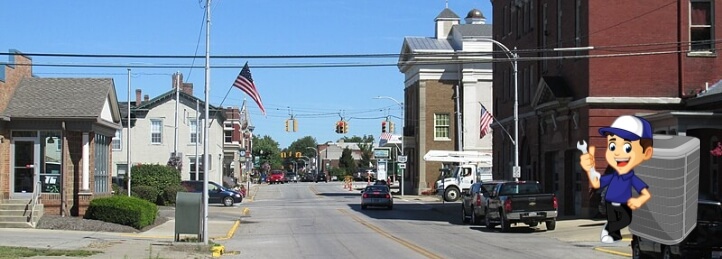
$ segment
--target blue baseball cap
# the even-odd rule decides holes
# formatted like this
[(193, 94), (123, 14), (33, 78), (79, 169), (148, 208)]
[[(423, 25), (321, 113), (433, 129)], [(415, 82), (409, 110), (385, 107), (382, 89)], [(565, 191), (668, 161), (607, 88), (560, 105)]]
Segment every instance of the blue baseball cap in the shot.
[(619, 117), (614, 121), (610, 127), (599, 128), (599, 133), (602, 135), (609, 133), (620, 137), (624, 139), (633, 141), (641, 139), (653, 139), (653, 134), (651, 124), (646, 120), (640, 117), (628, 115), (624, 115)]

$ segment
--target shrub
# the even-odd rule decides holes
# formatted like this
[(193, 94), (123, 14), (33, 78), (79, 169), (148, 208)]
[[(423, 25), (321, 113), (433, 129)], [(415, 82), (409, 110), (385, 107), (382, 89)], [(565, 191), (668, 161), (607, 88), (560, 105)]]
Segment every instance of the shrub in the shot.
[[(164, 165), (154, 164), (140, 164), (132, 167), (132, 173), (131, 186), (132, 186), (131, 191), (135, 190), (135, 186), (148, 186), (153, 187), (157, 191), (156, 195), (160, 195), (165, 188), (169, 186), (179, 186), (181, 181), (180, 174), (175, 168)], [(155, 199), (149, 201), (153, 202), (158, 201), (160, 202), (155, 204), (163, 204), (165, 199), (156, 197)]]
[(98, 198), (91, 200), (90, 204), (85, 214), (84, 218), (98, 220), (130, 226), (139, 229), (152, 224), (155, 221), (158, 210), (156, 205), (147, 201), (135, 197), (121, 196), (108, 196), (110, 197)]
[(171, 185), (163, 189), (163, 194), (162, 192), (163, 200), (163, 205), (171, 205), (175, 204), (177, 193), (180, 192), (186, 191), (187, 190), (183, 187), (179, 185)]
[(162, 198), (160, 197), (161, 191), (160, 189), (156, 189), (155, 187), (140, 185), (142, 186), (133, 186), (131, 190), (131, 196), (136, 197), (150, 202), (156, 204), (159, 200), (162, 201)]

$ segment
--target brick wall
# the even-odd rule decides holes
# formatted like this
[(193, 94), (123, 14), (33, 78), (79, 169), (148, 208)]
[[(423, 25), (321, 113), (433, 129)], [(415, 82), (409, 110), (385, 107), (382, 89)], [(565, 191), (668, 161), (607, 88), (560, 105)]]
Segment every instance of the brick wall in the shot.
[[(424, 154), (429, 150), (455, 150), (456, 146), (456, 126), (455, 102), (452, 98), (454, 95), (454, 86), (457, 82), (445, 81), (425, 81), (426, 92), (426, 96), (422, 97), (425, 101), (425, 110), (426, 124), (422, 125), (426, 135), (425, 139), (420, 140), (425, 143)], [(434, 114), (448, 114), (450, 119), (449, 136), (449, 140), (435, 140), (435, 127)], [(441, 167), (441, 162), (426, 162), (426, 177), (425, 181), (428, 186), (419, 186), (419, 190), (432, 189), (439, 176), (439, 170)]]

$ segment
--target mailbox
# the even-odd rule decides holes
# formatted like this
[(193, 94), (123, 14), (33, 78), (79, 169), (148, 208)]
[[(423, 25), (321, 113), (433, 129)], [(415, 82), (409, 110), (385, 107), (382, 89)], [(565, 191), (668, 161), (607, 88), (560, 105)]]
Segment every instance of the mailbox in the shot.
[(176, 198), (175, 221), (175, 240), (176, 242), (180, 241), (180, 235), (183, 234), (196, 235), (198, 240), (202, 240), (201, 222), (202, 212), (202, 193), (178, 192)]

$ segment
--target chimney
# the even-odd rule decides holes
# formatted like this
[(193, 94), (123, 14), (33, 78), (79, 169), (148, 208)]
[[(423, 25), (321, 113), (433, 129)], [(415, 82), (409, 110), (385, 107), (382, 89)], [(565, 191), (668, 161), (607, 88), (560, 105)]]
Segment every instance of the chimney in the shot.
[[(176, 87), (180, 85), (182, 87), (183, 81), (183, 76), (181, 73), (177, 72), (172, 75), (172, 85), (171, 89), (175, 89)], [(184, 88), (179, 88), (182, 90)]]
[(149, 101), (149, 95), (145, 94), (147, 95), (144, 95), (144, 99), (143, 103), (145, 103)]
[(181, 89), (184, 93), (191, 95), (193, 95), (193, 84), (191, 83), (183, 83), (183, 85)]
[(141, 101), (142, 91), (141, 89), (136, 89), (136, 98), (135, 105), (137, 106), (141, 105)]

